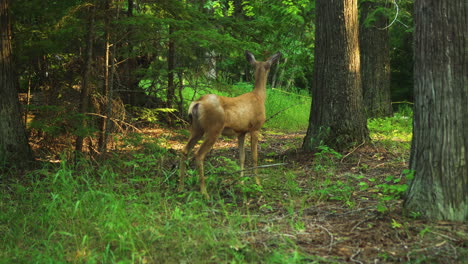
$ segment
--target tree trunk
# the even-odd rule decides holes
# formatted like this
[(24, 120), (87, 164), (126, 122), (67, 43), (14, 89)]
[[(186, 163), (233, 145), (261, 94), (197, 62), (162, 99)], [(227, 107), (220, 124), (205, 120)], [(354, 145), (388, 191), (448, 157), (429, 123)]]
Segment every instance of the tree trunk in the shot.
[[(367, 117), (381, 117), (392, 116), (393, 112), (391, 103), (390, 84), (390, 56), (389, 35), (387, 26), (388, 20), (382, 12), (375, 12), (376, 9), (384, 7), (386, 1), (380, 0), (376, 2), (365, 1), (361, 5), (360, 30), (359, 40), (361, 56), (361, 73), (363, 96), (365, 112)], [(369, 15), (373, 15), (374, 22), (367, 25), (365, 22)]]
[[(94, 28), (95, 16), (94, 18), (95, 9), (94, 2), (91, 10), (88, 26), (88, 30), (86, 44), (86, 48), (84, 68), (83, 72), (81, 92), (79, 109), (79, 113), (84, 114), (88, 112), (90, 99), (90, 84), (89, 86), (92, 60), (92, 56), (94, 33)], [(80, 133), (77, 137), (75, 144), (76, 151), (81, 152), (82, 150), (84, 138), (86, 133)], [(83, 131), (86, 131), (87, 124), (86, 119), (82, 118), (80, 125)]]
[(102, 101), (107, 104), (103, 104), (101, 109), (102, 117), (99, 121), (100, 130), (98, 142), (98, 148), (100, 153), (106, 152), (107, 147), (107, 140), (108, 120), (110, 113), (107, 109), (111, 109), (111, 105), (110, 94), (109, 92), (110, 88), (109, 61), (111, 60), (110, 51), (111, 43), (110, 45), (111, 30), (110, 26), (112, 17), (111, 14), (111, 10), (112, 0), (106, 0), (104, 8), (106, 13), (105, 22), (105, 44), (104, 81), (105, 82), (103, 91), (102, 92), (102, 97), (106, 99)]
[[(123, 58), (124, 62), (121, 68), (121, 72), (120, 77), (122, 81), (123, 85), (127, 91), (122, 93), (121, 97), (125, 104), (136, 105), (138, 100), (139, 90), (139, 81), (136, 75), (136, 71), (138, 68), (138, 64), (135, 57), (133, 49), (134, 49), (133, 37), (135, 28), (131, 23), (125, 27), (126, 28), (124, 44), (122, 48), (123, 53), (126, 53), (126, 58)], [(126, 14), (129, 19), (134, 16), (135, 0), (127, 0), (127, 10)]]
[(9, 0), (0, 0), (0, 91), (0, 166), (22, 166), (29, 162), (33, 161), (33, 155), (29, 146), (25, 129), (23, 123), (22, 125), (18, 95), (18, 84), (13, 67), (12, 49), (11, 40), (11, 26), (9, 16)]
[(327, 145), (337, 150), (343, 150), (351, 146), (351, 144), (363, 142), (369, 140), (366, 119), (363, 112), (360, 70), (360, 61), (358, 37), (357, 0), (343, 0), (339, 1), (320, 0), (316, 1), (316, 33), (314, 75), (312, 90), (313, 101), (307, 134), (303, 143), (303, 150), (310, 151), (323, 144)]
[(168, 80), (167, 95), (167, 103), (166, 107), (171, 108), (173, 107), (173, 105), (175, 94), (175, 84), (174, 79), (175, 73), (174, 75), (175, 69), (175, 43), (173, 38), (174, 28), (172, 25), (169, 25), (169, 33), (168, 54), (167, 60), (168, 64), (168, 77), (167, 75)]
[(441, 0), (418, 0), (414, 5), (415, 21), (414, 44), (415, 59), (414, 72), (415, 93), (413, 138), (410, 163), (410, 168), (415, 171), (414, 179), (411, 184), (404, 205), (407, 211), (419, 213), (428, 218), (435, 219), (468, 221), (468, 140), (467, 135), (468, 117), (468, 32), (465, 28), (468, 23), (468, 2), (464, 0), (445, 1)]

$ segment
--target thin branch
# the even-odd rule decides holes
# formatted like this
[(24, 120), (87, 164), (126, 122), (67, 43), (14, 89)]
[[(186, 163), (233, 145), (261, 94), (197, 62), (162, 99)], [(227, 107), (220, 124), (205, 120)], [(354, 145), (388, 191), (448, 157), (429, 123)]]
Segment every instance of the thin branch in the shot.
[(342, 158), (340, 162), (342, 163), (344, 160), (346, 158), (354, 152), (359, 148), (367, 142), (365, 141), (361, 143), (361, 144), (356, 147)]
[(401, 21), (399, 20), (396, 21), (398, 22), (407, 28), (411, 28), (410, 27)]
[(350, 231), (351, 232), (353, 232), (357, 227), (363, 223), (373, 219), (377, 218), (377, 216), (372, 216), (372, 217), (364, 219), (365, 220), (360, 221), (356, 224), (354, 225)]
[(287, 110), (296, 106), (305, 104), (307, 103), (300, 103), (293, 105), (283, 109), (274, 114), (267, 119), (266, 119), (265, 123), (272, 119), (281, 113), (282, 113)]
[(357, 263), (363, 264), (363, 262), (362, 262), (353, 258), (357, 257), (356, 256), (360, 254), (361, 250), (360, 248), (358, 251), (351, 256), (350, 260)]
[(396, 4), (396, 0), (394, 0), (392, 1), (395, 6), (396, 10), (396, 12), (395, 16), (393, 20), (390, 24), (383, 28), (377, 28), (380, 30), (384, 30), (392, 26), (397, 20), (399, 13), (399, 7), (397, 3)]
[(401, 101), (397, 102), (393, 102), (390, 104), (414, 104), (414, 103), (407, 101)]
[(176, 120), (180, 121), (186, 125), (190, 125), (190, 123), (185, 120), (181, 118), (173, 112), (168, 112), (169, 114), (173, 116)]
[(322, 229), (327, 232), (330, 237), (330, 240), (328, 252), (331, 252), (334, 240), (334, 237), (330, 231), (326, 228), (321, 225), (316, 224), (316, 226)]
[(455, 242), (459, 240), (456, 239), (441, 233), (430, 230), (431, 231), (428, 231), (432, 233), (448, 239), (452, 241), (456, 241)]
[(114, 118), (107, 116), (95, 113), (86, 113), (87, 115), (91, 115), (100, 117), (107, 118), (112, 121), (117, 125), (120, 127), (119, 123), (121, 123), (136, 130), (136, 131), (141, 132), (141, 130), (140, 129), (136, 127), (131, 124), (119, 119)]

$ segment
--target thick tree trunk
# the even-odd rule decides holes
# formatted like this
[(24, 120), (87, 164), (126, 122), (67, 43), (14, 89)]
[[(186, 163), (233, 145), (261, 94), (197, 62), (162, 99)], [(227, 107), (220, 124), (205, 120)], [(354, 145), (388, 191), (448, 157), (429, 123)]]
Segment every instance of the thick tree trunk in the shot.
[(29, 146), (24, 126), (21, 121), (20, 109), (18, 97), (18, 84), (13, 67), (12, 49), (11, 40), (11, 28), (8, 10), (9, 7), (8, 0), (0, 0), (0, 166), (22, 166), (33, 160), (33, 155)]
[(344, 150), (354, 143), (363, 142), (369, 140), (366, 119), (363, 112), (360, 70), (360, 60), (358, 38), (357, 0), (343, 0), (339, 1), (320, 0), (316, 1), (316, 35), (314, 73), (312, 92), (313, 100), (308, 131), (303, 143), (303, 150), (312, 151), (322, 143), (338, 150)]
[(413, 139), (410, 164), (410, 168), (415, 171), (415, 177), (410, 186), (404, 205), (408, 211), (420, 213), (428, 218), (464, 221), (468, 221), (468, 129), (468, 32), (466, 28), (468, 21), (468, 2), (464, 0), (445, 1), (441, 0), (420, 0), (415, 2), (415, 23), (414, 44), (415, 60), (414, 71), (415, 93)]
[[(381, 8), (385, 6), (386, 1), (380, 0), (376, 2), (365, 1), (361, 5), (360, 30), (359, 36), (361, 60), (361, 73), (363, 96), (365, 112), (367, 117), (381, 117), (392, 116), (393, 112), (391, 103), (390, 84), (390, 50), (388, 29), (386, 27), (389, 20), (380, 12), (374, 13), (377, 8)], [(370, 14), (373, 14), (375, 21), (367, 25), (364, 23)]]
[[(94, 37), (95, 9), (94, 3), (91, 8), (91, 12), (89, 20), (87, 37), (86, 44), (86, 48), (84, 68), (82, 80), (81, 94), (80, 98), (79, 113), (84, 114), (89, 111), (90, 93), (90, 84), (89, 86), (92, 60), (93, 41)], [(81, 152), (83, 147), (85, 135), (78, 135), (75, 143), (75, 147), (76, 151)], [(85, 119), (82, 119), (80, 126), (82, 126), (82, 128), (86, 128), (88, 124)], [(87, 129), (83, 129), (84, 132)]]

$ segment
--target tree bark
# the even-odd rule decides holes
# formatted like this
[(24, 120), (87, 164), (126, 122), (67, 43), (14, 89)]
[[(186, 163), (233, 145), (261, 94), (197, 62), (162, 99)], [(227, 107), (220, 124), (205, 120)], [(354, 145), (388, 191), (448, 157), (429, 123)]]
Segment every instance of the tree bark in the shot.
[[(361, 57), (361, 71), (362, 85), (364, 105), (366, 116), (370, 118), (377, 117), (383, 117), (392, 116), (393, 112), (391, 103), (390, 82), (390, 55), (389, 34), (387, 26), (388, 20), (386, 16), (381, 12), (374, 13), (376, 9), (385, 7), (385, 2), (380, 0), (375, 2), (366, 1), (361, 4), (360, 29), (359, 37)], [(367, 26), (365, 22), (372, 13), (374, 21)]]
[(98, 142), (98, 149), (100, 153), (106, 152), (107, 147), (108, 121), (110, 111), (112, 103), (110, 93), (111, 80), (109, 72), (110, 67), (109, 62), (111, 60), (111, 53), (110, 49), (111, 45), (110, 43), (111, 33), (111, 26), (110, 28), (112, 18), (111, 11), (112, 0), (106, 0), (104, 7), (106, 13), (104, 30), (105, 28), (105, 45), (104, 80), (104, 88), (102, 92), (102, 97), (106, 99), (102, 101), (107, 103), (102, 107), (102, 113), (103, 117), (99, 121), (100, 130)]
[[(86, 50), (84, 62), (84, 68), (83, 72), (81, 92), (79, 109), (79, 113), (83, 114), (87, 113), (89, 109), (90, 95), (90, 84), (89, 86), (92, 60), (92, 55), (94, 34), (95, 12), (95, 6), (93, 2), (89, 19), (87, 36), (86, 45)], [(75, 146), (76, 151), (81, 152), (83, 147), (83, 144), (85, 136), (84, 134), (79, 134), (76, 139)], [(80, 125), (85, 132), (87, 125), (86, 119), (83, 118)]]
[(433, 219), (468, 221), (468, 139), (467, 134), (468, 118), (468, 32), (465, 28), (468, 23), (468, 2), (464, 0), (447, 1), (443, 0), (417, 0), (414, 5), (415, 21), (414, 44), (415, 61), (414, 70), (415, 95), (413, 135), (410, 164), (410, 168), (415, 171), (414, 179), (411, 184), (404, 205), (406, 211), (419, 213), (428, 218)]
[(312, 82), (312, 92), (313, 100), (308, 130), (302, 146), (304, 150), (311, 151), (324, 144), (338, 150), (343, 150), (354, 144), (369, 140), (367, 125), (362, 106), (362, 97), (360, 69), (360, 61), (358, 35), (357, 0), (317, 0), (316, 5), (316, 38), (315, 49), (314, 78)]
[(28, 142), (25, 128), (21, 120), (20, 107), (18, 97), (18, 81), (16, 77), (13, 65), (11, 36), (12, 37), (9, 13), (9, 0), (0, 0), (0, 166), (21, 166), (25, 165), (29, 162), (33, 161), (33, 155)]

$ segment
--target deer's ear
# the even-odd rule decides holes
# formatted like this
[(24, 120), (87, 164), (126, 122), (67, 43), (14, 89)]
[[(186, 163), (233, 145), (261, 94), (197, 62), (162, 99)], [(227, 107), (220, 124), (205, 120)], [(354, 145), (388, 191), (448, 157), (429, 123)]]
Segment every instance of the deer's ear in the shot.
[(246, 58), (249, 63), (253, 65), (254, 65), (256, 61), (254, 56), (251, 52), (246, 50), (245, 53)]
[(282, 54), (280, 53), (282, 52), (277, 52), (277, 53), (273, 55), (267, 60), (271, 65), (276, 63), (278, 61)]

